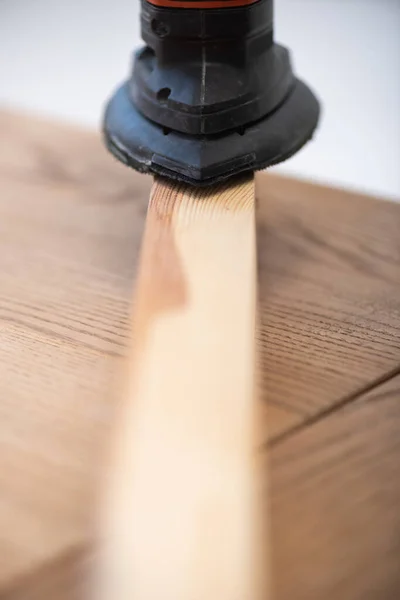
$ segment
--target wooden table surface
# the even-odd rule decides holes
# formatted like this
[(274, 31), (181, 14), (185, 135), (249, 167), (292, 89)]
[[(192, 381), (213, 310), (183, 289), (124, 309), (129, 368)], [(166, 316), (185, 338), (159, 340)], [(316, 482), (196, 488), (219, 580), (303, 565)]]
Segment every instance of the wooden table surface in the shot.
[[(273, 576), (276, 600), (394, 600), (400, 596), (400, 205), (261, 173), (257, 182), (259, 267), (261, 322), (259, 337), (263, 370), (260, 410), (260, 452), (264, 452), (272, 499)], [(120, 373), (128, 336), (130, 301), (151, 180), (117, 164), (106, 153), (97, 134), (2, 111), (0, 119), (0, 600), (70, 600), (85, 596), (82, 580), (93, 536), (95, 497), (119, 391)]]

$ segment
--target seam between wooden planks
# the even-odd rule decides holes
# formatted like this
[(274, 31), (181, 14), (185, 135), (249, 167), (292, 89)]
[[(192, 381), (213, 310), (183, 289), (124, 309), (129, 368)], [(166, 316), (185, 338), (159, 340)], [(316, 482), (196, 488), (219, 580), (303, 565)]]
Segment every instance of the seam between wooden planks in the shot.
[[(51, 572), (60, 568), (67, 568), (67, 574), (79, 571), (80, 561), (87, 561), (90, 555), (89, 549), (92, 545), (88, 543), (84, 543), (63, 551), (52, 559), (43, 562), (31, 571), (23, 573), (18, 577), (0, 590), (0, 600), (17, 600), (24, 598), (25, 589), (31, 592), (33, 585), (40, 587), (45, 584)], [(274, 447), (307, 428), (361, 399), (370, 392), (377, 389), (400, 375), (400, 364), (378, 378), (353, 393), (346, 396), (332, 406), (314, 416), (298, 426), (293, 427), (285, 433), (278, 435), (269, 442), (260, 446), (263, 451)], [(49, 585), (47, 592), (56, 592), (56, 588)], [(48, 600), (46, 597), (40, 600)], [(57, 585), (57, 579), (54, 584)]]
[(351, 393), (346, 395), (326, 408), (315, 414), (297, 425), (289, 428), (284, 432), (273, 437), (261, 446), (261, 451), (265, 452), (275, 447), (315, 424), (320, 422), (332, 415), (347, 407), (361, 398), (368, 393), (389, 382), (400, 374), (400, 363), (398, 365), (377, 378)]

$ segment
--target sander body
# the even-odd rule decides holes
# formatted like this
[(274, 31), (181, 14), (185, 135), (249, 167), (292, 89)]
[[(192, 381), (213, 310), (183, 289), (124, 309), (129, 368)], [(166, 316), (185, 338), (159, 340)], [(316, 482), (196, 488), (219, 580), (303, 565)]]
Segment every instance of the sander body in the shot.
[(313, 92), (294, 75), (289, 51), (274, 41), (273, 14), (273, 0), (141, 0), (141, 28), (145, 46), (135, 53), (130, 79), (122, 84), (108, 103), (104, 121), (104, 133), (107, 146), (119, 160), (141, 172), (157, 174), (198, 186), (210, 185), (240, 173), (266, 168), (290, 158), (311, 138), (317, 126), (320, 112), (319, 104)]

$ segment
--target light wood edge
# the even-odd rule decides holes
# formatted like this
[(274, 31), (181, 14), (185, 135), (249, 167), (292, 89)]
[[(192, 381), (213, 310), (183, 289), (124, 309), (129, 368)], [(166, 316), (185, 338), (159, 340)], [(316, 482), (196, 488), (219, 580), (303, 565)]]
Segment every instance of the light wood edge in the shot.
[(254, 179), (251, 175), (238, 181), (203, 190), (159, 180), (153, 186), (148, 211), (134, 304), (132, 353), (127, 364), (127, 381), (102, 514), (101, 558), (97, 574), (96, 600), (160, 600), (234, 600), (241, 598), (266, 600), (264, 530), (265, 505), (260, 507), (258, 462), (256, 451), (255, 337), (256, 317), (256, 260)]

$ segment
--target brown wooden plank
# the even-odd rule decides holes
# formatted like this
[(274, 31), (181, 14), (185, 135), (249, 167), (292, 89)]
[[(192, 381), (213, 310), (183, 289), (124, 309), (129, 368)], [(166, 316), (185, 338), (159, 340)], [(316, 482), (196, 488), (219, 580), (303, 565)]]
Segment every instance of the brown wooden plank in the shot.
[[(391, 380), (366, 394), (348, 407), (297, 434), (274, 448), (266, 463), (272, 492), (272, 547), (273, 599), (278, 600), (394, 600), (400, 594), (400, 481), (398, 475), (400, 460), (399, 430), (400, 426), (400, 375)], [(61, 557), (20, 582), (0, 596), (2, 600), (52, 600), (60, 591), (60, 581), (67, 582), (63, 587), (65, 600), (75, 600), (76, 590), (83, 590), (85, 585), (84, 559), (85, 553), (79, 550)]]
[(346, 192), (279, 178), (265, 176), (258, 179), (258, 231), (261, 310), (261, 341), (263, 345), (263, 387), (268, 401), (293, 409), (305, 418), (314, 415), (342, 398), (365, 386), (400, 363), (400, 205)]
[(89, 600), (90, 590), (90, 585), (93, 557), (85, 543), (80, 546), (69, 548), (59, 555), (44, 563), (39, 567), (21, 577), (16, 581), (10, 581), (0, 592), (0, 600)]
[(58, 338), (3, 321), (0, 326), (0, 587), (24, 572), (62, 552), (68, 547), (84, 542), (92, 531), (92, 508), (95, 501), (95, 488), (101, 462), (100, 458), (112, 415), (111, 390), (115, 387), (115, 359), (100, 352), (91, 351)]
[[(8, 119), (2, 116), (1, 123), (3, 134), (0, 150), (0, 544), (0, 586), (74, 545), (84, 541), (92, 527), (92, 510), (103, 445), (109, 431), (119, 374), (119, 361), (125, 350), (133, 276), (150, 180), (134, 178), (124, 183), (124, 168), (114, 184), (107, 169), (109, 162), (92, 134), (79, 134), (29, 119)], [(114, 177), (119, 166), (111, 162)]]
[[(99, 475), (102, 448), (109, 431), (119, 374), (119, 362), (126, 348), (131, 291), (151, 180), (120, 166), (106, 154), (96, 134), (0, 112), (2, 139), (0, 146), (0, 408), (0, 587), (87, 538), (92, 526), (92, 501)], [(262, 316), (263, 399), (268, 402), (269, 422), (273, 437), (279, 435), (394, 367), (399, 361), (399, 206), (367, 198), (260, 174), (258, 220)]]
[(269, 464), (272, 495), (273, 569), (276, 600), (393, 600), (400, 596), (400, 375), (373, 390), (348, 407), (305, 429), (272, 450)]

